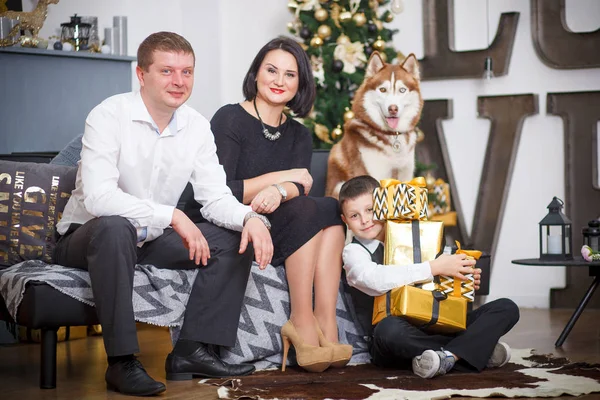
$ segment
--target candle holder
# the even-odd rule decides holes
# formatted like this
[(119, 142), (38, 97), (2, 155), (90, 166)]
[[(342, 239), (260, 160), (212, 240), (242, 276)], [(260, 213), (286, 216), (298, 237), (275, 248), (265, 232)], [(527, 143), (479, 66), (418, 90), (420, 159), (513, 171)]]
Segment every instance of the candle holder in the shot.
[(564, 204), (562, 200), (554, 197), (551, 203), (547, 206), (549, 213), (539, 222), (539, 234), (540, 256), (541, 260), (555, 261), (560, 260), (573, 260), (572, 247), (572, 226), (571, 221), (566, 215), (561, 212)]

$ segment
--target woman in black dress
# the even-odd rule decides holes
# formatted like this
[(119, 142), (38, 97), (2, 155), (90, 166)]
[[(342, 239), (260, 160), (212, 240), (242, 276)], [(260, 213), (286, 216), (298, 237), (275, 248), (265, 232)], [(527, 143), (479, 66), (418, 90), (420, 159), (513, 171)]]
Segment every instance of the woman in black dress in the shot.
[[(344, 366), (352, 355), (352, 346), (339, 344), (336, 320), (336, 304), (342, 264), (341, 255), (344, 244), (344, 232), (337, 201), (331, 197), (319, 198), (307, 196), (313, 181), (309, 171), (312, 154), (312, 138), (308, 129), (284, 113), (286, 105), (300, 118), (310, 113), (315, 97), (315, 87), (309, 59), (304, 51), (294, 40), (280, 37), (271, 41), (260, 50), (251, 65), (243, 83), (244, 103), (223, 106), (212, 118), (211, 127), (214, 134), (219, 158), (225, 169), (229, 186), (236, 197), (245, 204), (250, 204), (254, 211), (266, 215), (272, 224), (271, 233), (275, 249), (272, 262), (274, 266), (285, 265), (290, 294), (291, 310), (290, 320), (282, 328), (284, 351), (283, 370), (290, 342), (294, 345), (299, 365), (308, 370), (321, 371), (330, 366)], [(313, 286), (315, 302), (313, 311)]]

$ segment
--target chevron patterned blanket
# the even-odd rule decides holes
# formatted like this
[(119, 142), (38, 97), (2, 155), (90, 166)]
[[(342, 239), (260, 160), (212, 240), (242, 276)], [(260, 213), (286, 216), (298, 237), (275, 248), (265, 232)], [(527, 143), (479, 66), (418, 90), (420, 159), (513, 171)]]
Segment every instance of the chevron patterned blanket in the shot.
[[(279, 366), (282, 361), (282, 345), (279, 330), (289, 317), (290, 309), (288, 287), (284, 268), (268, 268), (262, 272), (255, 263), (251, 270), (240, 318), (236, 343), (234, 347), (221, 349), (224, 359), (231, 362), (254, 362), (259, 370)], [(137, 265), (134, 278), (133, 302), (136, 321), (162, 326), (171, 327), (171, 336), (175, 341), (183, 321), (184, 312), (196, 271), (171, 270), (159, 269), (150, 265)], [(94, 306), (89, 275), (86, 271), (55, 265), (51, 265), (35, 260), (22, 262), (0, 272), (0, 294), (3, 298), (11, 315), (15, 318), (28, 281), (40, 281), (79, 301)], [(342, 282), (338, 293), (337, 316), (341, 342), (352, 344), (355, 349), (351, 363), (363, 363), (369, 360), (366, 343), (355, 324), (354, 312), (350, 298), (345, 286)]]

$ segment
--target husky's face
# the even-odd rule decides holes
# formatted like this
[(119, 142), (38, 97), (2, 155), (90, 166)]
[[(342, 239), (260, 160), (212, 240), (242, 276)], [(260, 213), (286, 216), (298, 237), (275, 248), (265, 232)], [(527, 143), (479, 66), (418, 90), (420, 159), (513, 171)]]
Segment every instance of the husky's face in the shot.
[(420, 92), (419, 81), (420, 77), (416, 58), (412, 54), (400, 65), (385, 64), (377, 53), (373, 53), (367, 66), (364, 85), (365, 85), (362, 106), (370, 119), (383, 130), (394, 132), (406, 132), (414, 129), (420, 115), (423, 101)]

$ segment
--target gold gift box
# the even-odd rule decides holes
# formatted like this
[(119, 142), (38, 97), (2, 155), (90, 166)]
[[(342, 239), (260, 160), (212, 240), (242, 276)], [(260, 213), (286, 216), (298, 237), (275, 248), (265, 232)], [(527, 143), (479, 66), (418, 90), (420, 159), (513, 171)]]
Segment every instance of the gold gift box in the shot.
[[(434, 292), (409, 285), (394, 289), (390, 295), (390, 314), (403, 317), (418, 328), (431, 322), (434, 303)], [(446, 299), (439, 301), (439, 307), (437, 322), (425, 329), (437, 333), (454, 333), (462, 331), (466, 329), (467, 310), (467, 302), (465, 298), (448, 296)], [(377, 322), (387, 316), (386, 302), (375, 302), (377, 314), (381, 316)]]
[(438, 178), (433, 184), (431, 188), (431, 198), (429, 204), (429, 214), (432, 215), (443, 214), (447, 213), (451, 211), (451, 204), (450, 189), (449, 184), (440, 178)]
[(375, 189), (373, 194), (374, 206), (374, 219), (379, 220), (404, 220), (427, 219), (429, 213), (428, 208), (428, 192), (426, 186), (425, 179), (421, 177), (404, 183), (394, 179), (388, 179), (380, 181), (381, 187)]
[[(447, 294), (448, 296), (465, 298), (469, 302), (473, 302), (475, 294), (474, 283), (474, 278), (473, 274), (465, 274), (467, 280), (463, 281), (450, 276), (441, 275), (438, 284), (436, 284), (437, 289)], [(455, 254), (465, 254), (467, 260), (478, 260), (483, 252), (476, 250), (465, 250), (461, 249), (460, 243), (456, 240), (455, 242), (458, 248)]]
[[(392, 268), (414, 264), (413, 241), (413, 221), (386, 221), (386, 235), (384, 251), (384, 264), (388, 265)], [(441, 250), (443, 239), (443, 223), (436, 221), (418, 221), (421, 255), (421, 262), (434, 260)], [(386, 310), (387, 294), (375, 297), (374, 302), (374, 310), (372, 319), (372, 323), (375, 324), (379, 322), (388, 315)], [(399, 294), (403, 287), (390, 290), (391, 302), (394, 303), (399, 300)], [(435, 286), (433, 282), (421, 286), (425, 289), (418, 289), (428, 291), (430, 295)]]

